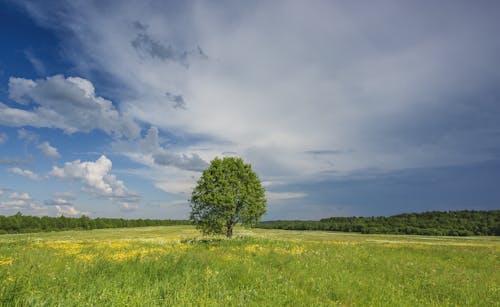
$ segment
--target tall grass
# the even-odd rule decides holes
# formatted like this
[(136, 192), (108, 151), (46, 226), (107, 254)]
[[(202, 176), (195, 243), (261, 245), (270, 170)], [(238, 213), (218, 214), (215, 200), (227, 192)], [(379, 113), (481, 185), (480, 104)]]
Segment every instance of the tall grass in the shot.
[(66, 306), (83, 305), (112, 306), (192, 305), (265, 306), (287, 305), (292, 306), (370, 305), (397, 306), (441, 306), (445, 305), (478, 306), (498, 306), (500, 301), (500, 283), (499, 268), (500, 242), (495, 238), (430, 238), (424, 237), (295, 232), (264, 230), (238, 230), (239, 237), (229, 240), (214, 237), (202, 238), (190, 226), (174, 226), (116, 230), (78, 231), (44, 234), (0, 236), (0, 306), (50, 305)]

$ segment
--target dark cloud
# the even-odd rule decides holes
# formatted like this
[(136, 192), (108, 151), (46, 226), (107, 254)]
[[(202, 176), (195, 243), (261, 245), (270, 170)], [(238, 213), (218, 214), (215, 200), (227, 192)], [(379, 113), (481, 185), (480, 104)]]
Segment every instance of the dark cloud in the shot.
[[(208, 60), (207, 59), (209, 58), (202, 49), (199, 45), (198, 45), (196, 49), (197, 53), (198, 56), (202, 59)], [(196, 52), (195, 53), (196, 55)]]
[(186, 109), (186, 104), (182, 95), (175, 95), (169, 92), (166, 93), (166, 94), (168, 101), (169, 99), (172, 103), (173, 101), (173, 108), (176, 109)]
[(140, 31), (146, 31), (149, 27), (149, 25), (141, 23), (140, 21), (134, 21), (133, 24), (134, 28)]
[[(123, 151), (137, 150), (137, 147), (144, 154), (152, 158), (155, 164), (165, 166), (170, 166), (185, 170), (194, 171), (201, 171), (207, 167), (208, 163), (202, 159), (197, 153), (187, 154), (171, 152), (160, 144), (160, 138), (158, 129), (155, 127), (150, 127), (143, 139), (137, 140), (136, 144), (121, 144), (123, 147), (118, 146), (118, 150)], [(132, 145), (133, 148), (129, 147)]]
[[(311, 210), (315, 210), (317, 214), (314, 218), (337, 215), (343, 216), (350, 215), (368, 216), (391, 215), (407, 212), (418, 212), (436, 210), (461, 210), (465, 209), (482, 210), (496, 210), (500, 201), (500, 191), (497, 186), (500, 181), (500, 159), (485, 162), (462, 165), (442, 167), (427, 167), (392, 171), (372, 170), (360, 171), (352, 175), (344, 175), (332, 174), (326, 178), (284, 185), (273, 191), (281, 191), (302, 192), (308, 195), (301, 199), (286, 199), (286, 206), (281, 206), (279, 211), (271, 210), (266, 219), (286, 218), (296, 210), (306, 211), (310, 204)], [(298, 207), (288, 212), (284, 208), (293, 208)], [(344, 208), (343, 212), (339, 211), (340, 206)]]
[(201, 48), (202, 47), (198, 46), (192, 50), (180, 50), (175, 48), (171, 45), (166, 45), (160, 42), (153, 39), (149, 34), (145, 33), (139, 33), (136, 37), (131, 43), (132, 45), (140, 54), (147, 55), (154, 59), (159, 59), (165, 61), (170, 61), (175, 62), (187, 68), (189, 67), (191, 60), (196, 58), (201, 59), (208, 59), (208, 57)]
[(198, 154), (193, 154), (189, 156), (185, 154), (180, 155), (174, 154), (164, 151), (153, 155), (154, 162), (159, 165), (172, 166), (187, 170), (194, 171), (201, 171), (205, 169), (209, 164), (201, 158)]

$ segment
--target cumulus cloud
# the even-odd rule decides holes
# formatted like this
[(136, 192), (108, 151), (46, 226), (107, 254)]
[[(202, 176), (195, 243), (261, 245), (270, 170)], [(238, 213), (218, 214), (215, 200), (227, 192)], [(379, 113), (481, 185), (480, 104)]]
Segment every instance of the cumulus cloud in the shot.
[(54, 147), (49, 144), (49, 142), (43, 142), (37, 146), (44, 156), (49, 159), (55, 159), (60, 158), (60, 154), (58, 153), (57, 148)]
[(12, 213), (17, 211), (21, 211), (25, 214), (32, 215), (45, 215), (49, 212), (45, 206), (41, 206), (35, 203), (32, 198), (28, 193), (20, 192), (11, 192), (8, 197), (8, 200), (0, 201), (0, 209)]
[(22, 169), (17, 167), (13, 168), (9, 168), (8, 171), (15, 174), (26, 177), (33, 180), (38, 180), (42, 178), (37, 174), (29, 170)]
[(3, 209), (18, 210), (23, 209), (28, 205), (30, 205), (24, 200), (8, 200), (6, 201), (0, 201), (0, 208)]
[[(7, 200), (0, 201), (0, 211), (3, 211), (8, 214), (12, 214), (16, 212), (21, 212), (26, 215), (46, 216), (49, 215), (79, 216), (83, 214), (88, 215), (89, 212), (79, 210), (70, 202), (64, 198), (66, 194), (62, 195), (63, 197), (44, 201), (44, 204), (39, 204), (30, 194), (23, 192), (10, 192)], [(0, 190), (0, 196), (4, 195), (4, 190)]]
[(112, 161), (103, 155), (94, 162), (90, 161), (84, 162), (77, 160), (70, 162), (66, 162), (63, 167), (54, 166), (49, 175), (57, 178), (64, 179), (75, 180), (83, 183), (83, 189), (86, 191), (91, 193), (96, 196), (106, 198), (120, 203), (125, 202), (137, 202), (139, 198), (137, 194), (130, 192), (125, 185), (123, 181), (117, 179), (116, 176), (109, 173), (112, 167)]
[(49, 211), (47, 207), (38, 205), (36, 203), (30, 202), (23, 200), (10, 200), (6, 201), (0, 201), (0, 209), (12, 213), (17, 212), (21, 212), (26, 215), (47, 216)]
[(30, 200), (33, 198), (27, 193), (23, 193), (13, 192), (9, 194), (9, 199), (14, 200), (20, 200), (25, 201)]
[(10, 107), (0, 103), (0, 124), (11, 126), (25, 126), (58, 128), (70, 133), (81, 131), (86, 132), (97, 129), (116, 136), (136, 137), (141, 129), (132, 119), (123, 116), (109, 100), (96, 96), (93, 84), (88, 80), (77, 77), (65, 77), (61, 75), (56, 75), (48, 78), (34, 80), (11, 77), (9, 81), (9, 98), (20, 104), (34, 106), (28, 110)]
[(55, 205), (55, 208), (58, 216), (67, 216), (74, 217), (84, 215), (88, 215), (88, 212), (84, 212), (80, 211), (74, 207), (69, 205)]
[(6, 200), (0, 201), (0, 214), (5, 214), (9, 215), (17, 212), (21, 212), (26, 215), (46, 216), (50, 213), (47, 206), (44, 206), (37, 203), (30, 194), (23, 192), (18, 192), (0, 188), (0, 197), (9, 192)]
[(75, 207), (75, 205), (70, 201), (75, 199), (72, 194), (65, 193), (61, 193), (57, 192), (59, 193), (54, 193), (55, 199), (49, 199), (44, 201), (44, 205), (49, 207), (53, 207), (56, 211), (56, 215), (61, 216), (61, 215), (74, 217), (84, 215), (89, 215), (89, 212), (85, 211), (81, 211)]

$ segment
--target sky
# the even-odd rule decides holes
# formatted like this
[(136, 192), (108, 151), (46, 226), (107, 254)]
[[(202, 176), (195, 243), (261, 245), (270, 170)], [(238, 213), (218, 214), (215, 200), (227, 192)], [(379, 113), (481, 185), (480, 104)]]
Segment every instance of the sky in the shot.
[(30, 215), (181, 219), (189, 217), (189, 196), (203, 170), (214, 157), (239, 156), (252, 165), (266, 189), (268, 204), (264, 220), (289, 219), (318, 219), (333, 216), (374, 216), (437, 210), (500, 210), (500, 4), (496, 1), (378, 1), (75, 1), (0, 1), (0, 215), (23, 214)]

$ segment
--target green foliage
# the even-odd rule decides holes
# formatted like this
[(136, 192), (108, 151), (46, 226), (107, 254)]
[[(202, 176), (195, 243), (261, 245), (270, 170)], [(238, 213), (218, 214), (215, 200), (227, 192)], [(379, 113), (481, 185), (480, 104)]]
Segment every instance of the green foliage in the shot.
[(35, 232), (58, 231), (76, 229), (88, 230), (93, 229), (117, 228), (156, 226), (186, 225), (191, 223), (186, 220), (171, 220), (133, 219), (109, 218), (101, 218), (91, 219), (83, 214), (80, 218), (71, 218), (62, 216), (58, 217), (47, 217), (25, 216), (20, 213), (10, 216), (0, 216), (0, 234), (4, 233), (26, 233)]
[(265, 207), (266, 203), (265, 192), (258, 177), (249, 164), (245, 164), (241, 158), (233, 157), (225, 157), (222, 159), (216, 158), (212, 160), (210, 165), (203, 173), (192, 193), (191, 202), (191, 206), (192, 210), (190, 216), (191, 221), (205, 234), (222, 234), (225, 230), (228, 237), (232, 237), (232, 231), (234, 223), (241, 223), (252, 226), (258, 221), (265, 212)]
[(454, 211), (442, 212), (436, 211), (420, 213), (403, 214), (387, 217), (334, 217), (322, 219), (319, 221), (272, 221), (259, 223), (256, 227), (270, 229), (307, 230), (320, 230), (350, 232), (388, 234), (430, 235), (449, 236), (462, 236), (481, 235), (500, 236), (500, 210), (484, 211)]

